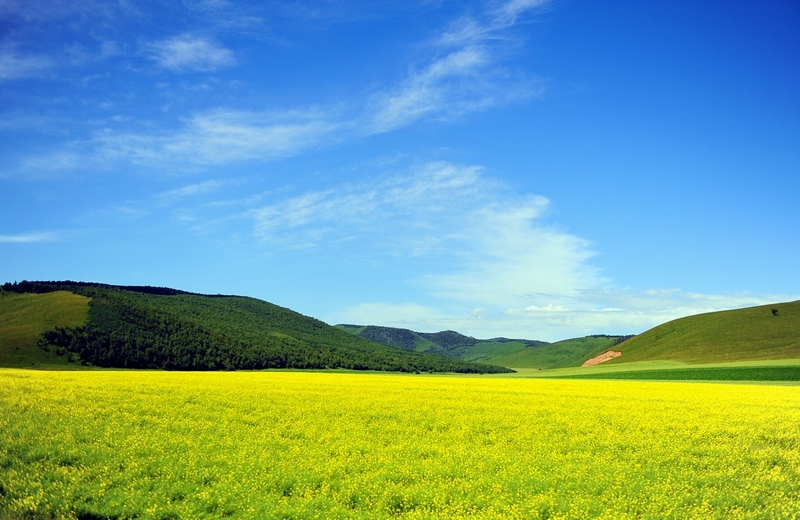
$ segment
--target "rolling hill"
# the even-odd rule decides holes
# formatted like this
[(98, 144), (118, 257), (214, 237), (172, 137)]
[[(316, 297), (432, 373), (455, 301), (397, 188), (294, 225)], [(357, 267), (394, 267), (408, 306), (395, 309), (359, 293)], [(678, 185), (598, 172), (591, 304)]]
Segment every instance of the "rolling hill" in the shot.
[(580, 367), (585, 360), (615, 347), (629, 338), (629, 336), (601, 335), (593, 335), (584, 337), (573, 338), (550, 343), (534, 349), (526, 349), (509, 354), (492, 358), (491, 362), (505, 366), (516, 368), (538, 369), (542, 370), (572, 367)]
[(0, 298), (0, 366), (45, 366), (73, 361), (103, 367), (197, 370), (282, 368), (335, 368), (390, 371), (486, 373), (511, 371), (506, 368), (388, 347), (347, 333), (317, 320), (267, 302), (248, 297), (196, 294), (169, 288), (120, 286), (79, 282), (23, 282), (4, 285)]
[(396, 348), (413, 351), (432, 353), (469, 361), (477, 361), (515, 368), (525, 368), (542, 369), (579, 366), (587, 359), (613, 347), (629, 337), (600, 335), (569, 339), (551, 343), (534, 340), (501, 338), (485, 339), (477, 339), (452, 331), (445, 331), (434, 333), (423, 333), (401, 328), (353, 325), (337, 325), (337, 327), (352, 334)]
[(670, 321), (647, 331), (627, 341), (616, 348), (623, 355), (606, 363), (610, 364), (622, 364), (644, 361), (678, 361), (693, 364), (789, 359), (794, 358), (800, 359), (800, 301), (701, 314)]
[[(564, 368), (539, 373), (536, 377), (562, 377), (588, 379), (686, 380), (705, 381), (774, 381), (789, 382), (800, 381), (800, 301), (694, 315), (671, 321), (653, 328), (613, 348), (620, 356), (590, 367)], [(507, 361), (498, 358), (496, 362)]]
[[(196, 294), (169, 288), (121, 286), (76, 282), (24, 282), (4, 285), (0, 292), (0, 366), (49, 368), (88, 365), (106, 367), (155, 368), (197, 370), (281, 368), (337, 368), (391, 371), (493, 373), (515, 369), (592, 377), (698, 378), (729, 379), (756, 377), (762, 379), (793, 380), (800, 376), (800, 301), (695, 315), (666, 323), (633, 337), (598, 335), (553, 342), (500, 338), (480, 340), (452, 331), (422, 333), (400, 328), (350, 325), (333, 326), (264, 301), (246, 297)], [(612, 350), (622, 353), (592, 370), (577, 368), (590, 358)]]

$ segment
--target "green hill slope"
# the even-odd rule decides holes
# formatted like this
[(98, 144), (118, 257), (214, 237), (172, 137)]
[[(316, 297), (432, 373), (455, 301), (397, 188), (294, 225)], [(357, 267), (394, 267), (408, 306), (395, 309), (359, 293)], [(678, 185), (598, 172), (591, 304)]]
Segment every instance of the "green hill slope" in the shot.
[(70, 357), (62, 350), (57, 354), (54, 349), (47, 351), (38, 347), (37, 342), (42, 334), (57, 327), (79, 327), (87, 322), (89, 307), (89, 298), (66, 291), (61, 291), (44, 294), (25, 294), (11, 293), (0, 290), (0, 366), (17, 368), (26, 367), (52, 367), (69, 365)]
[(586, 360), (607, 350), (613, 348), (626, 338), (625, 336), (614, 336), (598, 335), (568, 339), (518, 351), (507, 355), (492, 358), (492, 363), (515, 368), (551, 369), (555, 368), (578, 367)]
[[(246, 297), (200, 295), (166, 288), (113, 286), (75, 282), (25, 282), (3, 285), (8, 298), (38, 298), (65, 291), (79, 295), (86, 301), (83, 321), (54, 322), (51, 326), (30, 327), (27, 335), (14, 341), (9, 348), (30, 350), (39, 338), (54, 351), (67, 351), (77, 355), (85, 362), (104, 367), (157, 368), (198, 370), (221, 369), (302, 368), (341, 368), (363, 370), (448, 372), (503, 372), (509, 369), (390, 348), (352, 335), (314, 319), (264, 301)], [(8, 326), (8, 337), (17, 334)], [(58, 307), (53, 307), (50, 312), (59, 315)]]
[(660, 360), (670, 360), (696, 364), (800, 358), (800, 301), (702, 314), (679, 319), (660, 325), (641, 334), (620, 345), (615, 349), (622, 353), (621, 357), (611, 360), (606, 364), (620, 364), (643, 361)]

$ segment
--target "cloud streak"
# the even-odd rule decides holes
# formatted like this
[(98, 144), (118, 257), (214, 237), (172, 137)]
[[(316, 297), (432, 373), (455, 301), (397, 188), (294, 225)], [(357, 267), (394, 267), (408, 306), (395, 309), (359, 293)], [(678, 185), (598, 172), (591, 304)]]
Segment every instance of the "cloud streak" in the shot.
[[(441, 32), (424, 45), (423, 56), (410, 66), (410, 71), (362, 95), (341, 100), (321, 100), (313, 106), (265, 110), (243, 110), (222, 107), (196, 111), (179, 117), (170, 128), (132, 120), (127, 131), (122, 124), (97, 130), (83, 139), (72, 139), (50, 153), (20, 159), (17, 167), (24, 173), (45, 169), (55, 171), (81, 168), (112, 169), (123, 163), (147, 167), (168, 168), (173, 171), (248, 161), (271, 161), (293, 156), (305, 151), (398, 130), (422, 120), (448, 120), (540, 93), (540, 88), (527, 79), (511, 77), (501, 69), (505, 58), (500, 44), (512, 37), (508, 30), (523, 13), (537, 8), (542, 2), (526, 2), (509, 9), (514, 14), (499, 22), (497, 14), (488, 11), (478, 18), (463, 20)], [(232, 52), (212, 37), (193, 33), (185, 33), (146, 44), (143, 50), (160, 68), (177, 73), (214, 72), (235, 66), (238, 62)], [(21, 58), (9, 55), (4, 66), (0, 59), (0, 72), (8, 76), (34, 73), (48, 64), (33, 57)]]
[(189, 34), (184, 34), (152, 43), (149, 47), (150, 52), (157, 63), (163, 68), (178, 72), (196, 71), (201, 72), (212, 72), (222, 68), (235, 65), (236, 61), (232, 51), (224, 47), (217, 42), (210, 38)]
[(295, 247), (301, 244), (315, 246), (358, 238), (366, 241), (378, 236), (389, 237), (383, 244), (392, 250), (421, 251), (415, 244), (432, 244), (463, 240), (467, 229), (461, 229), (464, 212), (470, 204), (479, 205), (491, 183), (481, 179), (480, 168), (442, 163), (431, 163), (416, 167), (402, 174), (383, 178), (371, 179), (364, 183), (344, 185), (328, 190), (307, 193), (252, 211), (256, 235), (261, 241)]
[(217, 180), (210, 180), (202, 182), (188, 185), (170, 190), (156, 195), (156, 200), (165, 205), (169, 205), (187, 198), (213, 193), (219, 189), (225, 183)]
[(41, 76), (53, 67), (53, 62), (49, 57), (36, 55), (21, 55), (12, 49), (4, 48), (0, 50), (0, 82)]
[(513, 194), (506, 186), (484, 176), (481, 168), (440, 162), (426, 164), (393, 177), (303, 194), (252, 211), (255, 235), (264, 243), (289, 249), (324, 249), (347, 243), (361, 252), (377, 246), (383, 256), (424, 260), (425, 268), (414, 282), (434, 298), (471, 306), (489, 306), (503, 309), (515, 305), (532, 305), (542, 299), (532, 295), (547, 293), (548, 298), (572, 298), (604, 281), (590, 261), (593, 255), (588, 241), (542, 223), (550, 203), (542, 196)]
[(393, 175), (282, 198), (250, 211), (255, 236), (272, 252), (303, 251), (317, 257), (335, 259), (353, 270), (379, 264), (386, 278), (393, 278), (392, 262), (403, 264), (402, 274), (413, 264), (413, 278), (398, 282), (418, 289), (417, 296), (398, 295), (396, 301), (359, 301), (323, 318), (334, 323), (378, 324), (424, 331), (456, 330), (484, 338), (503, 336), (541, 339), (550, 341), (590, 334), (636, 334), (666, 321), (693, 314), (789, 300), (788, 295), (704, 294), (679, 290), (619, 288), (597, 265), (591, 242), (547, 223), (550, 204), (546, 198), (531, 194), (519, 194), (487, 175), (480, 167), (440, 162), (419, 165)]
[(35, 232), (33, 233), (10, 235), (0, 235), (0, 243), (7, 244), (28, 244), (48, 242), (53, 242), (59, 239), (55, 233), (49, 232)]
[(516, 0), (503, 5), (498, 11), (486, 13), (479, 18), (467, 17), (455, 22), (433, 41), (434, 56), (428, 63), (409, 74), (398, 87), (377, 93), (373, 96), (369, 112), (365, 114), (366, 128), (375, 133), (390, 131), (410, 124), (425, 117), (453, 118), (468, 113), (482, 110), (521, 97), (529, 97), (540, 93), (542, 89), (520, 81), (516, 88), (504, 80), (502, 89), (493, 77), (500, 74), (498, 65), (503, 59), (498, 49), (498, 43), (512, 38), (507, 32), (525, 12), (534, 10), (547, 3), (547, 0), (525, 1)]

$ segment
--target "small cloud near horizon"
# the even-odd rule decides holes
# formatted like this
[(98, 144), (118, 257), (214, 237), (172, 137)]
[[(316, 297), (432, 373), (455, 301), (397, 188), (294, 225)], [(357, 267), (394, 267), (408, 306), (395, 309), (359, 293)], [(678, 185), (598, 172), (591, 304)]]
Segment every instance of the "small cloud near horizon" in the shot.
[(36, 232), (32, 233), (11, 235), (0, 235), (0, 243), (11, 244), (23, 244), (47, 242), (52, 242), (58, 240), (58, 236), (54, 233), (50, 232)]

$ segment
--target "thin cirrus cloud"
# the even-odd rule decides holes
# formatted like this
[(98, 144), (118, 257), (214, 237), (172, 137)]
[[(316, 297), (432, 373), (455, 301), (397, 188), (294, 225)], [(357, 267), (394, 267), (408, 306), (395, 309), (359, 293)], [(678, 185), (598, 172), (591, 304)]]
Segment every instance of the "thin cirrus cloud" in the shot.
[[(442, 30), (422, 47), (427, 56), (417, 60), (406, 74), (362, 96), (316, 103), (312, 105), (259, 110), (232, 109), (224, 107), (180, 115), (178, 120), (160, 127), (148, 126), (148, 130), (116, 128), (104, 128), (83, 139), (63, 143), (60, 150), (51, 151), (58, 160), (51, 161), (40, 154), (34, 158), (23, 158), (18, 164), (25, 173), (37, 169), (65, 170), (76, 168), (74, 161), (63, 159), (76, 156), (82, 157), (81, 167), (112, 168), (124, 163), (142, 166), (163, 166), (175, 171), (242, 161), (268, 161), (293, 156), (307, 150), (397, 130), (424, 119), (447, 120), (540, 93), (541, 86), (526, 78), (511, 78), (501, 70), (506, 56), (501, 46), (514, 36), (508, 32), (523, 12), (539, 7), (542, 2), (527, 2), (510, 10), (515, 14), (501, 23), (495, 13), (488, 12), (479, 17), (459, 20)], [(238, 64), (233, 53), (213, 38), (187, 33), (147, 44), (144, 51), (159, 67), (176, 73), (212, 72)]]
[(55, 233), (49, 232), (34, 232), (34, 233), (7, 235), (0, 235), (0, 243), (11, 244), (27, 244), (57, 241), (58, 237)]
[(199, 167), (252, 160), (274, 160), (290, 156), (324, 141), (338, 138), (334, 130), (340, 126), (317, 110), (278, 112), (262, 112), (218, 109), (195, 115), (182, 122), (182, 127), (175, 131), (127, 132), (106, 128), (96, 132), (86, 141), (69, 143), (61, 149), (46, 155), (24, 159), (19, 166), (24, 171), (37, 171), (42, 169), (65, 170), (90, 167), (100, 170), (112, 168), (122, 163), (167, 168), (172, 172), (177, 173)]
[(549, 2), (542, 0), (509, 2), (497, 11), (486, 13), (480, 17), (464, 17), (450, 24), (433, 42), (431, 48), (437, 54), (428, 63), (409, 74), (398, 86), (375, 94), (372, 98), (365, 115), (365, 127), (372, 133), (386, 132), (412, 123), (424, 117), (450, 118), (481, 110), (519, 98), (531, 97), (541, 93), (542, 87), (535, 82), (516, 79), (517, 83), (504, 81), (501, 89), (500, 82), (494, 82), (494, 76), (500, 73), (497, 67), (503, 60), (497, 44), (512, 38), (508, 31), (524, 12), (536, 9)]
[(479, 168), (458, 166), (447, 163), (430, 163), (395, 176), (339, 186), (326, 190), (306, 193), (256, 209), (251, 212), (256, 237), (265, 242), (283, 244), (291, 248), (299, 246), (317, 246), (351, 240), (355, 237), (367, 239), (375, 234), (393, 238), (384, 242), (386, 247), (398, 247), (417, 242), (443, 241), (468, 232), (457, 229), (464, 209), (471, 204), (478, 204), (485, 193), (481, 193), (481, 186), (489, 188), (490, 182), (481, 179)]
[(14, 50), (6, 48), (0, 50), (0, 82), (40, 76), (44, 74), (53, 67), (53, 61), (49, 58), (45, 56), (31, 55), (22, 55)]
[(197, 71), (202, 72), (209, 72), (234, 65), (236, 61), (233, 52), (223, 46), (212, 39), (190, 34), (184, 34), (149, 44), (149, 51), (159, 66), (177, 72)]
[(225, 184), (221, 181), (217, 180), (209, 180), (184, 186), (160, 193), (154, 198), (163, 205), (168, 205), (182, 200), (191, 197), (213, 193)]
[(306, 148), (334, 138), (336, 130), (341, 128), (341, 124), (337, 122), (329, 115), (317, 109), (295, 110), (280, 112), (262, 112), (227, 110), (220, 109), (194, 116), (187, 123), (184, 130), (164, 144), (163, 149), (169, 156), (194, 157), (195, 162), (210, 164), (241, 160), (260, 159), (275, 159), (292, 155)]

